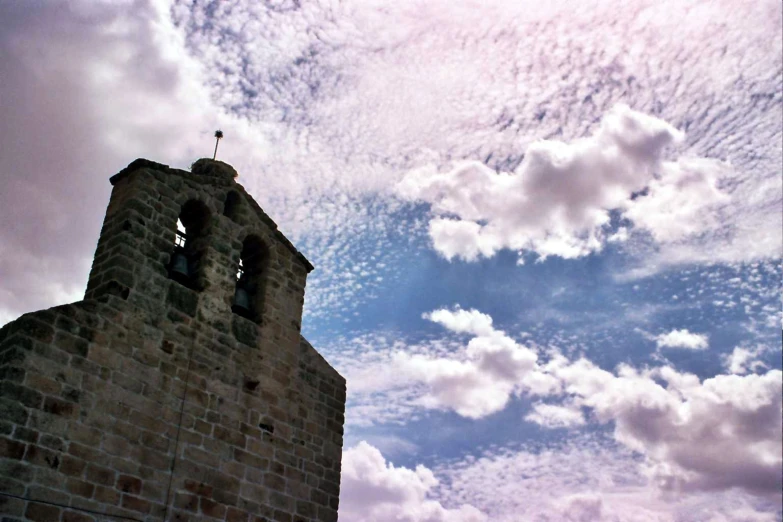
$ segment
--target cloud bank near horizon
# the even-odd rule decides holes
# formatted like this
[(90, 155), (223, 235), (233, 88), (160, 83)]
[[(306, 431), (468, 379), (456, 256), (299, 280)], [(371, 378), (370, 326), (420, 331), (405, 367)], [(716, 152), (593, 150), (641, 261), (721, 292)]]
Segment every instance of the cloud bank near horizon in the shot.
[(370, 444), (362, 442), (346, 450), (343, 459), (345, 480), (341, 493), (341, 515), (347, 522), (401, 520), (408, 522), (454, 521), (469, 522), (478, 521), (517, 522), (522, 517), (539, 522), (748, 522), (775, 522), (780, 503), (778, 499), (752, 496), (737, 490), (661, 495), (650, 486), (647, 471), (633, 452), (601, 436), (584, 434), (565, 442), (542, 445), (514, 445), (493, 448), (440, 463), (431, 468), (418, 464), (414, 469), (395, 466)]

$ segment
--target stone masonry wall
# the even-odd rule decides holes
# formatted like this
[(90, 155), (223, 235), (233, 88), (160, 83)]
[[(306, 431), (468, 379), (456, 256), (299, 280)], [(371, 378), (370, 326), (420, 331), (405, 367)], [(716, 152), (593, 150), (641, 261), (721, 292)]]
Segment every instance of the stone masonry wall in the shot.
[[(113, 189), (84, 301), (25, 315), (0, 330), (0, 520), (48, 522), (147, 521), (315, 522), (337, 520), (346, 381), (299, 335), (306, 274), (312, 268), (233, 178), (233, 169), (222, 163), (201, 159), (189, 173), (144, 160), (138, 160), (112, 179)], [(166, 268), (172, 250), (177, 217), (186, 201), (196, 199), (210, 209), (201, 263), (200, 290), (193, 290), (170, 279)], [(250, 233), (262, 238), (270, 252), (260, 325), (231, 312), (242, 240)], [(240, 207), (232, 218), (222, 214), (228, 190), (240, 194)]]

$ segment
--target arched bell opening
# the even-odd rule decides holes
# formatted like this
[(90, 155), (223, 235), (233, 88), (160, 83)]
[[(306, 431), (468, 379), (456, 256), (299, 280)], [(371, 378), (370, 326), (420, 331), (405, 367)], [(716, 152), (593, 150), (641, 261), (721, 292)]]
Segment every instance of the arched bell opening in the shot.
[(269, 261), (269, 250), (265, 243), (259, 238), (255, 236), (249, 236), (244, 240), (240, 257), (236, 279), (235, 291), (232, 306), (232, 312), (260, 324), (263, 312)]
[(229, 191), (227, 195), (225, 200), (224, 205), (223, 215), (236, 222), (240, 208), (241, 203), (239, 194), (234, 191)]
[(202, 258), (206, 248), (206, 236), (210, 215), (208, 207), (203, 203), (197, 200), (189, 200), (182, 207), (177, 223), (174, 245), (168, 268), (170, 278), (192, 289), (200, 290), (203, 285), (201, 279)]

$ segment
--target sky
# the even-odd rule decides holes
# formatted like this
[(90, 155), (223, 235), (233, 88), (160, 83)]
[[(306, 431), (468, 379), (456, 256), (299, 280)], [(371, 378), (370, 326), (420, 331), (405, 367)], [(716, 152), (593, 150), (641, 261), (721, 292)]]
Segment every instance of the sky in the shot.
[(777, 0), (479, 1), (475, 0), (41, 1), (0, 1), (0, 325), (27, 312), (81, 299), (111, 187), (107, 178), (140, 156), (181, 168), (212, 153), (216, 128), (225, 132), (217, 156), (239, 170), (239, 181), (316, 267), (308, 279), (302, 332), (348, 382), (340, 513), (343, 522), (611, 521), (678, 522), (780, 521), (781, 514), (781, 297), (783, 289), (783, 13)]

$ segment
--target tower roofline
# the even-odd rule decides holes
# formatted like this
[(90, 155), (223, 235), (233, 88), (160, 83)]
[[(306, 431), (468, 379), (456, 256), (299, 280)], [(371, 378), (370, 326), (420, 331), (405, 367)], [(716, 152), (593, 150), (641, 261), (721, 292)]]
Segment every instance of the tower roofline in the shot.
[(222, 161), (203, 158), (196, 161), (192, 166), (190, 171), (175, 168), (143, 158), (137, 158), (126, 167), (110, 178), (110, 182), (113, 186), (118, 182), (138, 170), (146, 168), (159, 171), (197, 181), (203, 184), (230, 187), (242, 193), (259, 218), (273, 230), (276, 238), (302, 262), (308, 274), (315, 268), (309, 261), (290, 241), (278, 228), (277, 224), (267, 215), (254, 199), (247, 192), (243, 186), (234, 180), (237, 175), (236, 170), (230, 165)]

